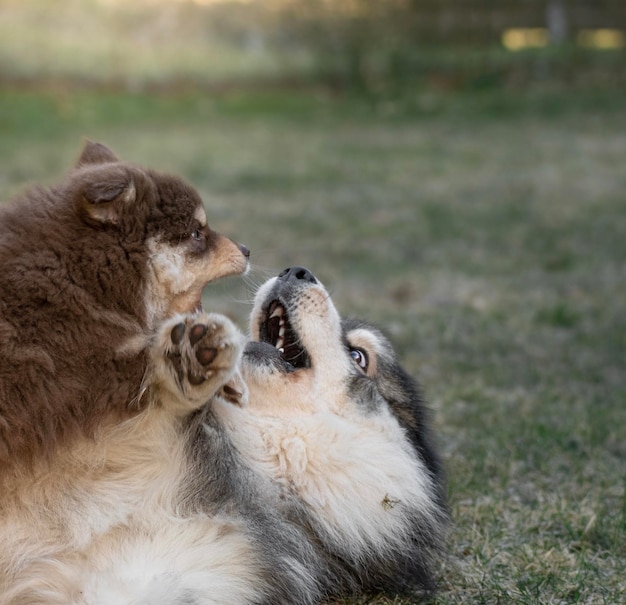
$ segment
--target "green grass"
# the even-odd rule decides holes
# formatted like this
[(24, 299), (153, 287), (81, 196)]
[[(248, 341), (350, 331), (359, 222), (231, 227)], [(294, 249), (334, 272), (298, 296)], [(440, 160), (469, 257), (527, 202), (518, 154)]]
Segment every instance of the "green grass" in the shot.
[[(621, 603), (626, 593), (626, 317), (623, 310), (626, 299), (626, 96), (621, 92), (585, 91), (573, 98), (556, 91), (515, 96), (497, 90), (447, 98), (429, 93), (398, 101), (371, 102), (300, 95), (163, 96), (155, 97), (57, 91), (46, 94), (0, 91), (0, 189), (5, 199), (29, 182), (53, 183), (71, 165), (85, 136), (104, 141), (124, 158), (185, 175), (203, 193), (211, 223), (251, 247), (255, 268), (249, 281), (231, 280), (213, 285), (206, 292), (205, 307), (228, 313), (244, 326), (255, 283), (291, 264), (307, 265), (327, 284), (342, 312), (375, 320), (392, 336), (409, 370), (420, 377), (433, 408), (448, 471), (453, 519), (447, 558), (441, 569), (440, 591), (430, 602), (437, 605), (468, 604)], [(420, 603), (414, 600), (370, 600), (379, 605)]]

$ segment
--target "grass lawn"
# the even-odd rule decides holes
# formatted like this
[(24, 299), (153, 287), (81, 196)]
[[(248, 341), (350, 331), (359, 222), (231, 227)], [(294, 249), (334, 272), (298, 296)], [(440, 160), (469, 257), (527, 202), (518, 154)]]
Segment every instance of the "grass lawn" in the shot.
[[(423, 96), (410, 107), (292, 95), (234, 96), (217, 99), (199, 95), (153, 97), (58, 91), (44, 94), (0, 91), (0, 190), (4, 200), (30, 182), (54, 183), (74, 160), (85, 137), (103, 141), (125, 159), (182, 174), (204, 194), (211, 224), (251, 247), (255, 267), (250, 278), (217, 283), (206, 291), (205, 308), (225, 312), (244, 326), (255, 284), (291, 264), (306, 265), (323, 279), (343, 312), (377, 321), (396, 344), (409, 370), (419, 376), (433, 408), (448, 471), (453, 525), (439, 593), (428, 601), (434, 604), (617, 604), (626, 601), (626, 100), (624, 92), (589, 92), (572, 97), (560, 93), (524, 99), (485, 93), (451, 99)], [(369, 603), (404, 605), (423, 602), (417, 598), (391, 601), (373, 598)]]

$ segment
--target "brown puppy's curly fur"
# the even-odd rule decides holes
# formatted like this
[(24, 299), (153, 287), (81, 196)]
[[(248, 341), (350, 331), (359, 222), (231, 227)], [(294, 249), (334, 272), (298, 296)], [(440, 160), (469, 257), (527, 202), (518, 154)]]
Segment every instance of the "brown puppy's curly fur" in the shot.
[(146, 364), (144, 345), (156, 325), (173, 312), (188, 312), (199, 306), (202, 286), (219, 277), (245, 271), (249, 251), (209, 229), (198, 192), (180, 179), (121, 162), (103, 145), (88, 142), (76, 166), (58, 187), (33, 189), (0, 210), (0, 468), (34, 462), (79, 435), (94, 435), (105, 417), (111, 422), (128, 416), (140, 407), (139, 395)]

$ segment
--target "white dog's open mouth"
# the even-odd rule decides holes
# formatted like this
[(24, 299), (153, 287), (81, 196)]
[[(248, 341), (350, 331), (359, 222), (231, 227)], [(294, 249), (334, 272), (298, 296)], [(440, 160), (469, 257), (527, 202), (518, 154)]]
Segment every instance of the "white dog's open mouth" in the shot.
[(273, 300), (269, 305), (260, 324), (259, 336), (261, 341), (272, 345), (277, 349), (281, 357), (290, 367), (285, 368), (291, 371), (310, 367), (310, 358), (306, 350), (301, 344), (297, 334), (289, 320), (285, 306), (278, 300)]

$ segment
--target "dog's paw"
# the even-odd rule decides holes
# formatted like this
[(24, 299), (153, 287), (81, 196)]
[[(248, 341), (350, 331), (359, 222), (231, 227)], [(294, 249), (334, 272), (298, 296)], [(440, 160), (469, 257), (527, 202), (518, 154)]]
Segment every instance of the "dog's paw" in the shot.
[(164, 323), (159, 331), (156, 347), (153, 351), (154, 367), (156, 373), (155, 382), (167, 387), (171, 394), (175, 394), (188, 407), (196, 408), (202, 405), (224, 387), (235, 372), (242, 350), (243, 336), (230, 320), (224, 316), (217, 314), (194, 313), (187, 315), (178, 315)]

